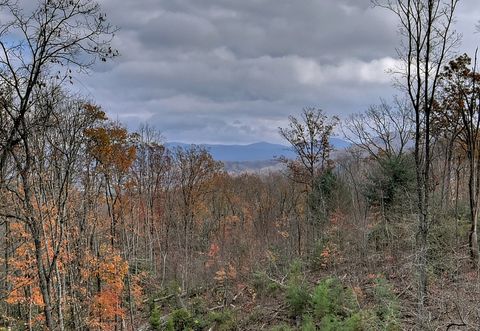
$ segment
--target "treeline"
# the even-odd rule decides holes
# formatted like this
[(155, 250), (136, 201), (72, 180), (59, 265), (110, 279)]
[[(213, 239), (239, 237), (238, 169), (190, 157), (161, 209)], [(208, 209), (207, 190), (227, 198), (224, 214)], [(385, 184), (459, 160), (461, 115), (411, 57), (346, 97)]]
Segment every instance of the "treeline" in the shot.
[[(399, 15), (406, 44), (404, 97), (385, 102), (341, 121), (316, 108), (307, 108), (278, 132), (297, 154), (297, 159), (278, 158), (285, 170), (264, 175), (248, 174), (231, 175), (203, 147), (165, 149), (160, 133), (147, 125), (132, 133), (117, 122), (109, 120), (99, 106), (68, 89), (73, 70), (88, 70), (96, 60), (106, 61), (118, 54), (109, 44), (114, 31), (96, 3), (92, 1), (42, 0), (32, 13), (25, 13), (16, 2), (0, 1), (0, 6), (9, 21), (0, 25), (0, 163), (1, 285), (0, 322), (5, 328), (36, 330), (137, 330), (141, 329), (196, 330), (211, 329), (393, 330), (415, 327), (421, 329), (462, 327), (475, 330), (480, 324), (477, 312), (479, 256), (477, 226), (480, 193), (480, 77), (476, 63), (466, 55), (449, 58), (453, 35), (450, 26), (457, 2), (392, 1), (384, 4)], [(334, 132), (343, 132), (353, 147), (335, 152), (328, 141)]]
[[(115, 122), (109, 121), (101, 109), (71, 95), (50, 91), (48, 103), (36, 102), (29, 123), (42, 123), (28, 133), (28, 150), (17, 148), (5, 162), (2, 195), (2, 249), (5, 253), (0, 269), (3, 289), (3, 324), (17, 327), (22, 324), (34, 329), (50, 324), (50, 329), (137, 329), (150, 313), (150, 301), (173, 294), (164, 292), (175, 285), (178, 297), (217, 290), (213, 300), (228, 308), (239, 291), (246, 291), (260, 274), (273, 279), (287, 272), (292, 261), (299, 258), (309, 263), (311, 270), (334, 270), (342, 265), (358, 270), (372, 270), (382, 261), (379, 255), (388, 252), (394, 260), (406, 253), (409, 245), (393, 238), (399, 235), (398, 227), (408, 224), (396, 220), (410, 213), (393, 213), (393, 209), (411, 201), (397, 201), (397, 193), (407, 188), (394, 181), (412, 184), (413, 176), (394, 163), (391, 176), (375, 161), (345, 153), (334, 163), (324, 152), (321, 159), (315, 160), (313, 173), (304, 168), (301, 161), (286, 160), (289, 170), (285, 173), (228, 175), (207, 151), (197, 146), (168, 150), (162, 145), (157, 132), (148, 126), (132, 134)], [(320, 151), (328, 149), (328, 139), (312, 145)], [(27, 173), (21, 171), (27, 162), (31, 170)], [(316, 110), (308, 110), (306, 114), (323, 114)], [(328, 165), (322, 170), (316, 164), (320, 162)]]
[[(132, 134), (118, 123), (110, 121), (99, 107), (59, 90), (41, 89), (45, 95), (38, 99), (28, 116), (28, 149), (18, 145), (5, 160), (2, 181), (2, 248), (4, 255), (0, 269), (3, 291), (3, 325), (17, 326), (24, 324), (33, 329), (49, 323), (51, 329), (136, 329), (145, 324), (151, 313), (163, 306), (166, 316), (171, 308), (156, 304), (161, 298), (203, 296), (203, 300), (226, 309), (239, 302), (253, 304), (269, 287), (287, 287), (290, 277), (305, 286), (317, 277), (344, 277), (351, 288), (366, 286), (369, 281), (385, 276), (407, 302), (405, 314), (414, 314), (416, 234), (416, 183), (413, 147), (414, 138), (412, 112), (404, 101), (398, 100), (392, 105), (382, 103), (341, 123), (317, 109), (305, 109), (301, 118), (291, 117), (291, 125), (280, 131), (293, 145), (298, 154), (297, 160), (279, 159), (286, 164), (283, 171), (266, 175), (244, 174), (231, 175), (201, 147), (166, 149), (158, 132), (147, 126)], [(468, 247), (472, 227), (470, 192), (471, 182), (465, 174), (471, 162), (465, 142), (467, 131), (461, 120), (451, 120), (457, 110), (444, 111), (452, 100), (446, 92), (436, 111), (434, 150), (435, 160), (432, 164), (434, 218), (429, 239), (429, 267), (432, 286), (444, 286), (431, 303), (436, 310), (447, 304), (460, 305), (463, 319), (472, 307), (466, 301), (475, 299), (475, 281), (463, 279), (474, 276), (475, 255)], [(328, 140), (336, 125), (355, 143), (347, 151), (333, 151)], [(445, 74), (460, 63), (459, 71), (468, 72), (466, 55), (449, 64)], [(292, 261), (300, 261), (304, 276), (290, 276)], [(446, 74), (441, 86), (449, 87), (452, 82)], [(464, 290), (464, 294), (451, 301), (455, 292)], [(443, 123), (455, 123), (455, 130)]]

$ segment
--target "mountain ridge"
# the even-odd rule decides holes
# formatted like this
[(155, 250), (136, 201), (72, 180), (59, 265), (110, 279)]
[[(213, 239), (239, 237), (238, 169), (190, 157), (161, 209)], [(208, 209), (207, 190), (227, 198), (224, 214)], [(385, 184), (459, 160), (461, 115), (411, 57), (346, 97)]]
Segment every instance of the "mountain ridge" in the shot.
[[(295, 154), (291, 149), (291, 148), (285, 145), (266, 142), (258, 142), (244, 145), (240, 144), (194, 144), (196, 145), (204, 147), (211, 153), (214, 159), (225, 162), (242, 162), (263, 161), (272, 160), (280, 156), (284, 156), (288, 158), (295, 158)], [(335, 150), (347, 148), (350, 144), (343, 139), (334, 137), (330, 139), (330, 141)], [(164, 145), (168, 148), (187, 147), (193, 144), (177, 142), (169, 142)]]

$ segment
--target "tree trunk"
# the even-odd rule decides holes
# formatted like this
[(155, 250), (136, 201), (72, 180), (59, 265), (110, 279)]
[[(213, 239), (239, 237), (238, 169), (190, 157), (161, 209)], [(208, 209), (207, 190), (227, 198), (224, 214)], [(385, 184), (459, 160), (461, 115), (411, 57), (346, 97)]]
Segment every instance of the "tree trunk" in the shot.
[(45, 267), (43, 263), (43, 257), (44, 253), (41, 241), (41, 232), (37, 224), (33, 223), (29, 225), (30, 227), (34, 241), (35, 251), (35, 255), (37, 268), (37, 272), (39, 279), (39, 285), (43, 300), (44, 306), (44, 311), (46, 326), (48, 330), (55, 330), (52, 315), (51, 297), (50, 292), (49, 285), (49, 281), (46, 276), (46, 272)]
[(479, 261), (479, 250), (478, 246), (477, 229), (477, 211), (475, 211), (474, 218), (472, 221), (470, 230), (469, 239), (470, 254), (471, 256), (472, 262), (475, 268), (478, 267)]
[[(469, 235), (469, 241), (470, 255), (472, 263), (474, 268), (478, 267), (479, 259), (478, 241), (477, 234), (478, 205), (479, 192), (478, 191), (478, 178), (479, 172), (478, 166), (479, 162), (476, 162), (476, 151), (472, 149), (468, 152), (469, 160), (469, 192), (470, 214), (470, 219), (471, 225)], [(476, 146), (473, 147), (476, 149)]]

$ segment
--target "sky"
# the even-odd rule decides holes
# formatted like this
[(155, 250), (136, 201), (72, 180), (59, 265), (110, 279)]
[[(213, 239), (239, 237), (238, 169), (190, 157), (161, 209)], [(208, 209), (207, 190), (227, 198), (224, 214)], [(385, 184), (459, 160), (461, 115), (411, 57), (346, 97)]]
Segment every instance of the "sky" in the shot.
[[(119, 120), (133, 130), (146, 123), (160, 131), (165, 140), (192, 143), (246, 144), (261, 141), (277, 143), (282, 142), (277, 129), (288, 125), (288, 115), (298, 115), (304, 107), (319, 107), (330, 116), (336, 115), (344, 118), (352, 113), (364, 111), (382, 98), (388, 99), (399, 92), (393, 88), (392, 77), (388, 70), (396, 65), (396, 49), (400, 42), (396, 18), (384, 9), (372, 7), (369, 0), (98, 0), (110, 22), (119, 27), (113, 43), (122, 55), (107, 64), (100, 62), (88, 76), (79, 77), (78, 87), (81, 92), (90, 97), (106, 111), (112, 119)], [(477, 0), (461, 0), (456, 17), (456, 28), (464, 37), (458, 52), (473, 52), (480, 40), (480, 34), (475, 33), (475, 26), (480, 17), (480, 6)]]

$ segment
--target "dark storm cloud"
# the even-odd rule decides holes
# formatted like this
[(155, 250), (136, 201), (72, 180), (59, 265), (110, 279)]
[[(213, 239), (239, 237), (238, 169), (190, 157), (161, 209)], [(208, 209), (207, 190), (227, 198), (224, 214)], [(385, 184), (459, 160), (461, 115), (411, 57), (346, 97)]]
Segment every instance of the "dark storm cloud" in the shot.
[(211, 1), (202, 0), (178, 1), (139, 1), (119, 6), (110, 0), (104, 5), (110, 13), (111, 19), (119, 22), (123, 29), (133, 31), (137, 40), (151, 50), (168, 51), (174, 49), (178, 51), (206, 50), (224, 47), (230, 49), (239, 57), (258, 57), (266, 55), (277, 57), (295, 54), (301, 56), (319, 58), (329, 58), (351, 56), (375, 57), (390, 54), (395, 33), (394, 24), (384, 12), (371, 10), (370, 0), (332, 0), (310, 1), (273, 0)]
[[(387, 98), (394, 93), (386, 70), (395, 65), (395, 48), (398, 44), (395, 18), (384, 10), (371, 8), (369, 0), (154, 0), (106, 0), (101, 3), (110, 20), (121, 28), (115, 39), (115, 45), (123, 55), (113, 63), (99, 65), (91, 76), (82, 80), (86, 91), (111, 114), (134, 128), (141, 122), (148, 122), (163, 132), (167, 139), (191, 142), (250, 142), (262, 140), (278, 141), (277, 127), (285, 124), (289, 114), (297, 113), (305, 106), (323, 107), (330, 114), (345, 114), (362, 110), (382, 97)], [(477, 7), (470, 5), (476, 0), (467, 0), (459, 21), (462, 29), (474, 28), (475, 16), (480, 17)], [(473, 34), (468, 31), (468, 39), (471, 43)]]

